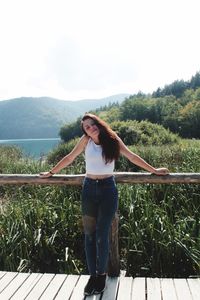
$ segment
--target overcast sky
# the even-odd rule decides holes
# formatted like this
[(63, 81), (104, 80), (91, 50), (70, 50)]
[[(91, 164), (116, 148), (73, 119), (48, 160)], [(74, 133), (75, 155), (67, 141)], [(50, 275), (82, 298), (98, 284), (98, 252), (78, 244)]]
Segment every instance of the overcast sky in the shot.
[(47, 96), (69, 100), (92, 98), (99, 98), (120, 93), (152, 92), (158, 88), (177, 80), (189, 80), (200, 68), (200, 40), (199, 36), (200, 22), (200, 0), (0, 0), (0, 100), (26, 96)]

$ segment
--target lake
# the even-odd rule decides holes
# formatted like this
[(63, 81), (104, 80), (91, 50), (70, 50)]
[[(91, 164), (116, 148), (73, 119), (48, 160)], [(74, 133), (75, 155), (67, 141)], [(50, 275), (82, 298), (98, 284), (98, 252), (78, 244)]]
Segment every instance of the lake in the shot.
[(60, 138), (49, 138), (45, 139), (24, 139), (4, 140), (0, 140), (0, 145), (15, 145), (22, 149), (23, 153), (35, 159), (39, 159), (41, 156), (45, 156), (48, 152), (55, 148), (61, 141)]

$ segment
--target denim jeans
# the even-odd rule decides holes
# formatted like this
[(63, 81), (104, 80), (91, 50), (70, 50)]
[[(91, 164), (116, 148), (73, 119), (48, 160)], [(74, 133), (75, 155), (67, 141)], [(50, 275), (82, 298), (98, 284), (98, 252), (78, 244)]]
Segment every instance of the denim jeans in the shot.
[(102, 274), (107, 271), (107, 265), (109, 253), (109, 233), (112, 221), (116, 211), (118, 207), (118, 194), (116, 186), (114, 177), (112, 176), (107, 178), (98, 180), (91, 179), (87, 177), (84, 180), (82, 194), (82, 207), (83, 223), (85, 235), (85, 249), (86, 257), (88, 268), (90, 275)]

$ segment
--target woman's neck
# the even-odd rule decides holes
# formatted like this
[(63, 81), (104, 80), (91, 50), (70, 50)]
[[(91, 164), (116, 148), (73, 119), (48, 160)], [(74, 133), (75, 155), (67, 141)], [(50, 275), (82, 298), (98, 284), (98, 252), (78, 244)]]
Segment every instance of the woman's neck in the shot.
[(99, 141), (99, 139), (97, 138), (92, 138), (93, 142), (98, 145), (100, 144)]

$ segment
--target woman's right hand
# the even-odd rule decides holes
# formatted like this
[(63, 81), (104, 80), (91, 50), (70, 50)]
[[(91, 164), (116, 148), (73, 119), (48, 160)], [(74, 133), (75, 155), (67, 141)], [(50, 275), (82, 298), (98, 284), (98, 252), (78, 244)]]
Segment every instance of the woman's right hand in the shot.
[(169, 174), (169, 170), (166, 168), (159, 168), (155, 169), (155, 170), (154, 174), (157, 175), (168, 175)]
[(39, 174), (41, 178), (48, 178), (52, 176), (53, 174), (49, 172), (42, 172)]

